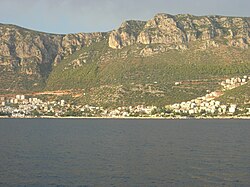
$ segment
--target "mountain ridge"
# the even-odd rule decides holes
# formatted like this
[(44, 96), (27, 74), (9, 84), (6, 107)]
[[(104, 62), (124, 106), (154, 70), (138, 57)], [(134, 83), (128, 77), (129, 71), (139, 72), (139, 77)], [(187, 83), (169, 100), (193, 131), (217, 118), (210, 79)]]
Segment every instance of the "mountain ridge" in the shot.
[(158, 97), (163, 92), (168, 93), (167, 88), (162, 89), (166, 83), (171, 86), (174, 81), (215, 78), (225, 77), (250, 72), (250, 55), (248, 47), (250, 43), (250, 18), (240, 17), (214, 16), (196, 16), (188, 14), (171, 15), (160, 12), (148, 21), (130, 20), (123, 22), (120, 27), (108, 32), (81, 33), (71, 34), (51, 34), (35, 31), (12, 25), (0, 24), (0, 83), (2, 92), (26, 90), (52, 90), (78, 88), (85, 89), (94, 88), (98, 89), (104, 86), (121, 89), (120, 85), (124, 85), (129, 90), (136, 90), (136, 86), (141, 84), (146, 88), (152, 84), (151, 89), (159, 90)]
[[(187, 14), (188, 15), (179, 14), (175, 16), (168, 14), (161, 13), (155, 15), (154, 18), (146, 22), (144, 28), (141, 28), (142, 32), (138, 33), (137, 32), (137, 36), (130, 33), (126, 31), (126, 26), (125, 28), (123, 23), (120, 28), (111, 32), (110, 39), (112, 42), (109, 47), (116, 48), (121, 48), (128, 45), (137, 43), (148, 44), (157, 43), (170, 44), (186, 44), (190, 42), (198, 39), (205, 40), (212, 39), (218, 37), (244, 38), (243, 41), (239, 41), (235, 40), (234, 43), (229, 43), (229, 45), (243, 47), (248, 47), (249, 41), (249, 28), (250, 22), (249, 18), (242, 18), (219, 16), (195, 16)], [(123, 40), (128, 41), (128, 40), (133, 41), (128, 44), (125, 42), (123, 45)], [(231, 28), (232, 27), (236, 27), (239, 31), (238, 33)], [(241, 26), (245, 26), (242, 29)]]

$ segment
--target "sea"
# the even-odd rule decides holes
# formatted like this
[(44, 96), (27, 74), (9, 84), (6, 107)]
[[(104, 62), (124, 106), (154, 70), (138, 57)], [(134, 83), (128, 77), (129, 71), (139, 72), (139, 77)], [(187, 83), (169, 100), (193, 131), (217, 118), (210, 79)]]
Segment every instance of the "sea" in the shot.
[(190, 187), (201, 186), (234, 186), (245, 187), (250, 186), (250, 120), (180, 120), (104, 119), (0, 119), (0, 187), (19, 186), (23, 187), (50, 186), (62, 187), (66, 186), (101, 187), (109, 186), (128, 187), (147, 186), (152, 187), (165, 186), (186, 186)]

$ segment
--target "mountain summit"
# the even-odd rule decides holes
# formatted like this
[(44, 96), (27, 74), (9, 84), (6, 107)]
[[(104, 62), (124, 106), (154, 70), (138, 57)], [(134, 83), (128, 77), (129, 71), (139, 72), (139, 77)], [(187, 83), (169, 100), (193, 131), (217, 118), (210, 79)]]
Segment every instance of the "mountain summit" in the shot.
[(249, 32), (250, 18), (242, 18), (219, 16), (201, 16), (185, 15), (181, 14), (175, 16), (167, 14), (157, 14), (154, 18), (146, 22), (138, 21), (128, 21), (123, 23), (119, 29), (111, 32), (109, 39), (109, 46), (113, 48), (120, 48), (137, 43), (146, 44), (144, 45), (153, 44), (163, 44), (171, 46), (175, 46), (178, 48), (184, 48), (188, 46), (188, 43), (199, 40), (203, 41), (217, 39), (219, 38), (227, 41), (228, 46), (235, 46), (243, 48), (247, 48), (250, 41), (249, 38)]

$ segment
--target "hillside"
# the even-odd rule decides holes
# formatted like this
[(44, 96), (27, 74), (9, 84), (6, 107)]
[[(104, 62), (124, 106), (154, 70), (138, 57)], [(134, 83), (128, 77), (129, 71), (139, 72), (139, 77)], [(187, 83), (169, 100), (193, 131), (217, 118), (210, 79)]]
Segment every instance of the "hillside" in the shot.
[[(158, 14), (149, 21), (126, 21), (116, 30), (105, 33), (85, 33), (62, 35), (46, 34), (8, 25), (1, 25), (0, 40), (0, 64), (2, 92), (22, 90), (58, 90), (73, 89), (78, 92), (77, 97), (67, 97), (83, 104), (105, 105), (110, 106), (143, 104), (162, 105), (191, 99), (204, 94), (209, 90), (214, 90), (220, 88), (219, 82), (228, 77), (250, 74), (250, 52), (248, 48), (250, 41), (250, 18), (215, 16), (203, 16)], [(183, 83), (177, 86), (175, 82)]]
[(87, 34), (83, 33), (63, 35), (49, 34), (35, 31), (23, 28), (13, 25), (8, 25), (0, 24), (0, 76), (1, 92), (33, 90), (42, 89), (45, 87), (45, 83), (51, 71), (52, 67), (60, 63), (63, 58), (72, 54), (77, 50), (94, 42), (101, 40), (104, 34), (100, 33), (91, 33)]
[(226, 92), (223, 96), (219, 98), (220, 101), (226, 104), (229, 103), (236, 103), (240, 105), (245, 105), (249, 107), (250, 107), (250, 83), (246, 83), (248, 84), (242, 86)]
[[(147, 57), (137, 56), (139, 52), (144, 46), (140, 45), (135, 45), (132, 47), (126, 47), (118, 51), (108, 48), (104, 42), (84, 48), (65, 60), (53, 70), (49, 77), (46, 89), (51, 90), (55, 90), (76, 89), (80, 88), (84, 90), (85, 95), (80, 99), (87, 103), (91, 101), (94, 104), (99, 104), (108, 103), (110, 106), (112, 102), (121, 104), (123, 103), (128, 104), (137, 103), (162, 104), (175, 102), (194, 98), (204, 94), (208, 90), (218, 89), (220, 80), (237, 75), (249, 74), (250, 70), (249, 54), (249, 50), (245, 50), (226, 47), (227, 53), (224, 48), (217, 49), (201, 50), (195, 50), (196, 46), (184, 51), (173, 50)], [(179, 86), (175, 86), (175, 82), (184, 82)], [(235, 57), (240, 55), (240, 59)]]

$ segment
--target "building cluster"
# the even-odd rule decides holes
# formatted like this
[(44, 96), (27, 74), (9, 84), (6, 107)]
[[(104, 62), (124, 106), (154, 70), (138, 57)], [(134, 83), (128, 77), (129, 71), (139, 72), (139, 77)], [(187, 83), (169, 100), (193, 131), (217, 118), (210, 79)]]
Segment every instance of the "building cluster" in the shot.
[(191, 115), (189, 116), (196, 115), (233, 115), (236, 113), (237, 109), (237, 105), (233, 104), (227, 105), (223, 105), (218, 101), (211, 99), (213, 100), (208, 99), (204, 99), (204, 97), (200, 98), (199, 98), (186, 102), (178, 103), (171, 105), (165, 107), (173, 113), (173, 114), (186, 115)]
[(176, 103), (172, 105), (166, 106), (167, 109), (171, 111), (175, 114), (192, 115), (224, 115), (229, 114), (234, 115), (237, 110), (237, 105), (233, 104), (227, 105), (223, 105), (219, 102), (221, 101), (216, 101), (215, 98), (217, 98), (223, 94), (223, 92), (219, 91), (216, 91), (209, 93), (202, 97), (199, 97), (190, 101), (180, 103)]
[(105, 109), (102, 107), (98, 107), (86, 105), (82, 106), (83, 105), (76, 105), (71, 103), (67, 103), (65, 100), (53, 101), (44, 101), (40, 99), (31, 97), (28, 98), (24, 95), (17, 95), (14, 97), (5, 98), (7, 97), (1, 97), (0, 114), (1, 116), (18, 117), (50, 116), (57, 117), (73, 116), (84, 117), (118, 117), (141, 116), (150, 116), (153, 110), (158, 108), (154, 106), (144, 106), (142, 105), (126, 107), (119, 107), (115, 109)]
[[(222, 91), (229, 90), (236, 88), (245, 84), (250, 80), (250, 76), (246, 76), (241, 77), (237, 77), (229, 79), (225, 79), (227, 80), (221, 82), (220, 85), (223, 86), (223, 90), (221, 91), (215, 91), (205, 95), (206, 96), (200, 97), (199, 97), (190, 101), (179, 103), (178, 103), (171, 105), (165, 107), (174, 114), (187, 115), (234, 115), (237, 111), (241, 110), (243, 110), (238, 108), (236, 104), (223, 105), (218, 101), (214, 100), (224, 94), (223, 93)], [(176, 81), (175, 85), (179, 85), (181, 83)], [(247, 114), (250, 112), (248, 108), (247, 110), (248, 110)]]
[(223, 86), (224, 90), (230, 90), (245, 84), (249, 81), (250, 81), (250, 76), (246, 76), (246, 75), (242, 77), (237, 77), (229, 79), (225, 79), (227, 80), (221, 82), (221, 84), (220, 82), (221, 86)]
[(120, 107), (116, 108), (118, 109), (109, 110), (105, 110), (103, 114), (102, 112), (102, 116), (111, 117), (148, 117), (156, 114), (153, 113), (158, 109), (156, 106), (150, 106), (138, 105), (138, 106)]
[(58, 101), (60, 102), (52, 101), (47, 101), (45, 102), (40, 99), (36, 98), (31, 98), (33, 97), (26, 98), (25, 95), (17, 95), (14, 97), (1, 97), (0, 113), (3, 115), (7, 115), (13, 117), (14, 117), (36, 116), (42, 114), (55, 115), (63, 111), (64, 109), (65, 102), (64, 100)]
[[(225, 105), (216, 100), (219, 96), (223, 95), (223, 91), (216, 91), (209, 93), (202, 97), (199, 97), (190, 101), (169, 105), (164, 108), (159, 108), (155, 106), (143, 106), (145, 105), (132, 106), (126, 107), (128, 106), (119, 107), (115, 109), (105, 109), (102, 107), (98, 107), (86, 105), (77, 105), (73, 103), (70, 103), (64, 100), (47, 101), (34, 97), (22, 95), (17, 95), (14, 97), (0, 97), (0, 116), (19, 117), (49, 116), (58, 117), (70, 116), (87, 117), (157, 117), (163, 117), (190, 116), (206, 116), (211, 115), (215, 116), (236, 115), (236, 113), (243, 110), (235, 104), (231, 104)], [(245, 76), (241, 79), (240, 77), (228, 79), (220, 83), (223, 87), (223, 89), (232, 89), (238, 86), (245, 84), (250, 80), (250, 76)], [(250, 115), (250, 109), (246, 109), (244, 115)]]

